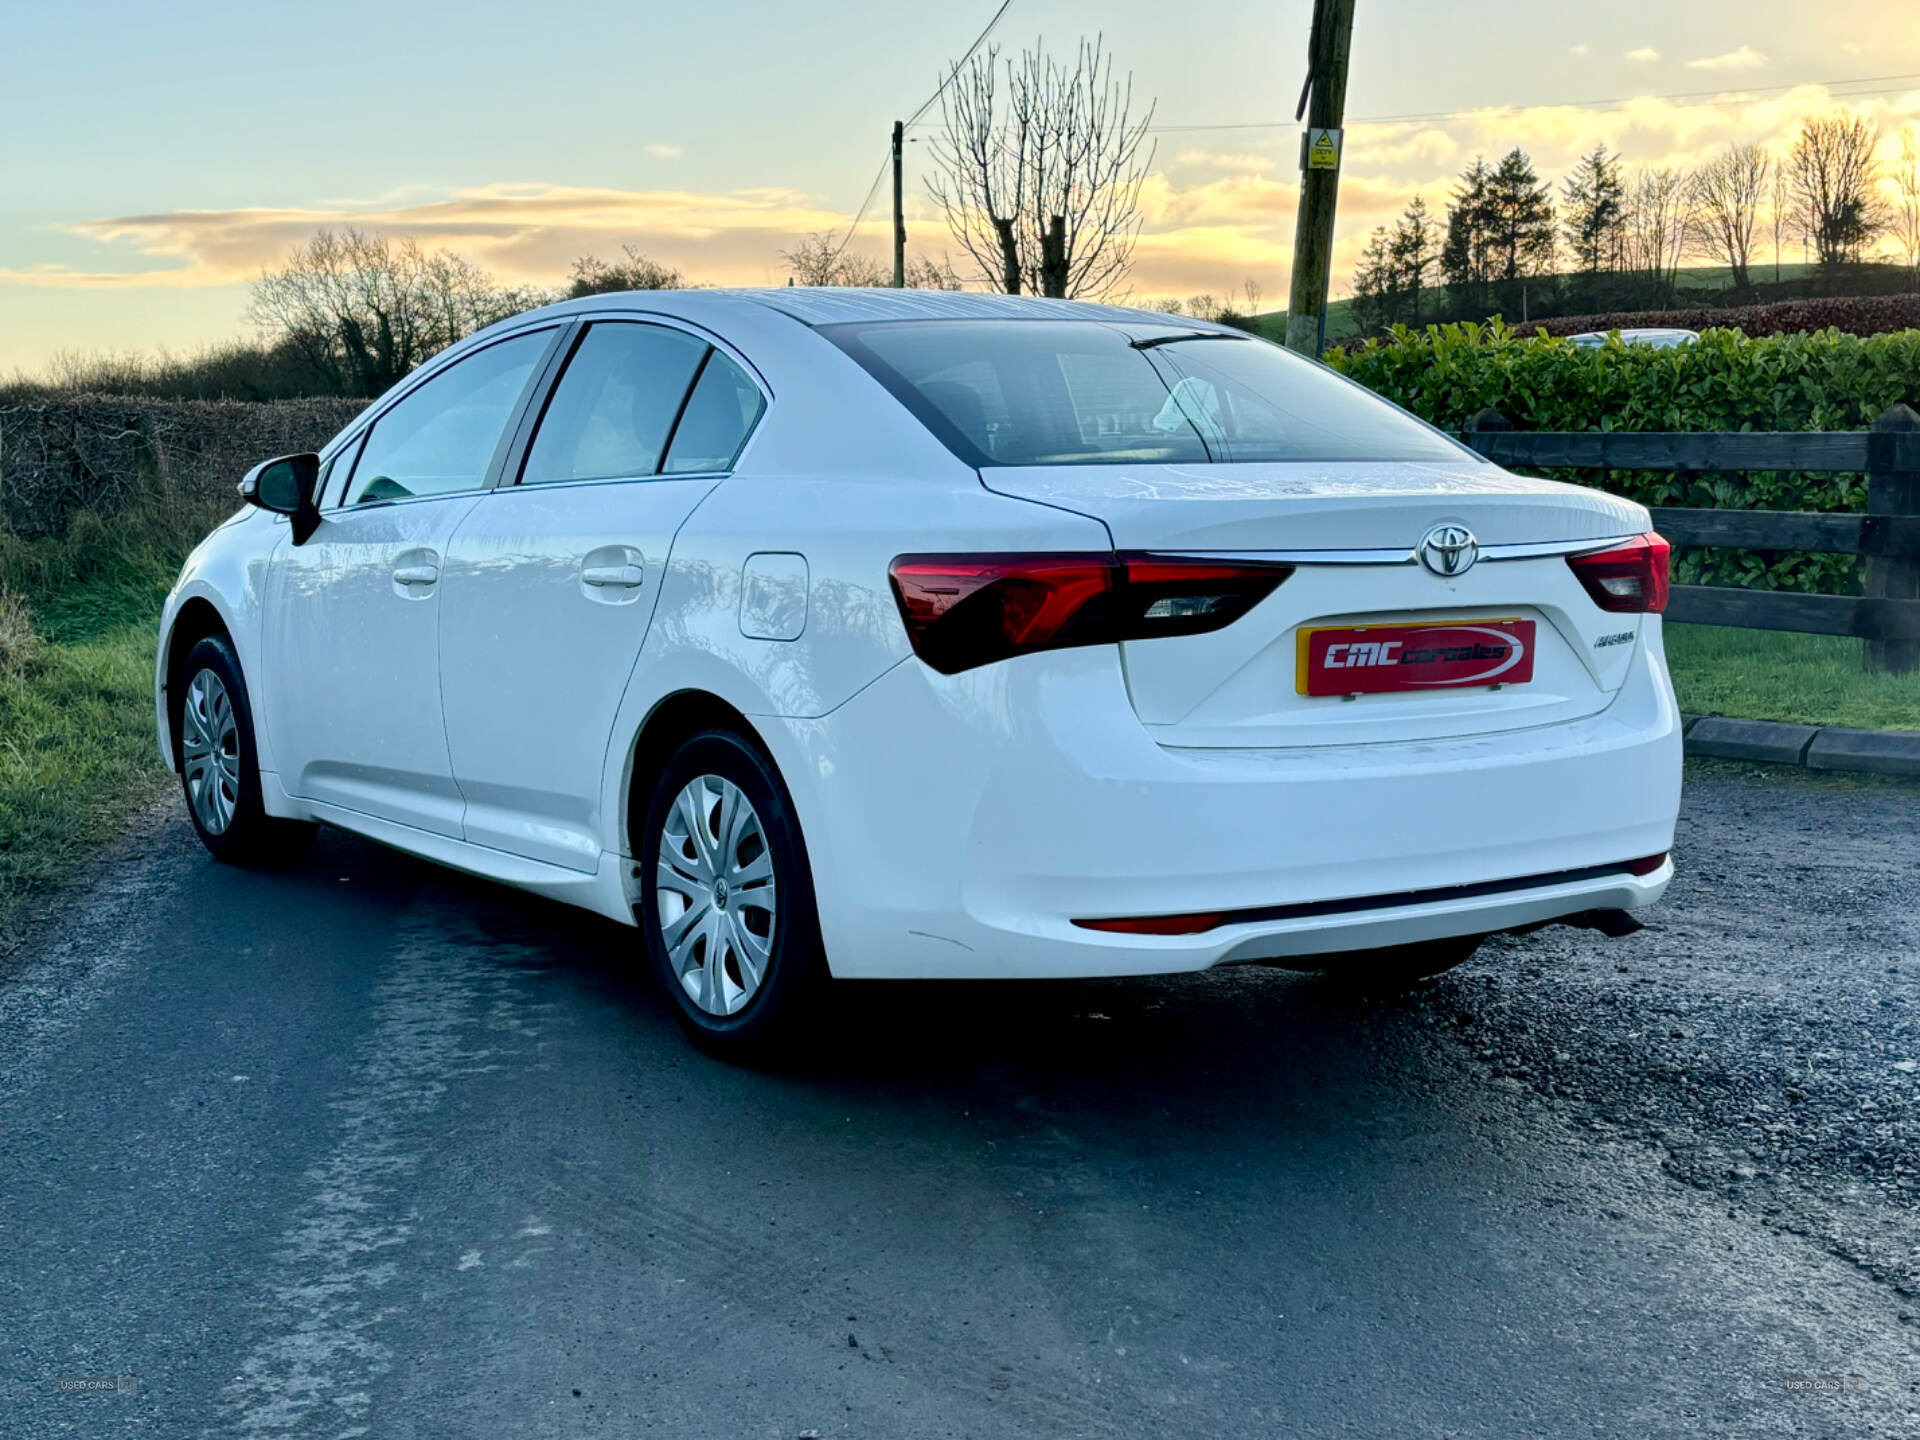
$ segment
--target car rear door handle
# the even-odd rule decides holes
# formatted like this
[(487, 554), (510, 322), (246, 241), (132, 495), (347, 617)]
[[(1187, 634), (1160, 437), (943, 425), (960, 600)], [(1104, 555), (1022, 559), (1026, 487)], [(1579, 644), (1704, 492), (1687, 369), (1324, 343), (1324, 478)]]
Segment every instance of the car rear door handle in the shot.
[(404, 586), (428, 586), (437, 583), (439, 572), (437, 566), (429, 564), (419, 564), (399, 567), (394, 572), (394, 582)]
[(601, 588), (636, 588), (644, 583), (644, 570), (640, 565), (628, 564), (624, 565), (591, 565), (583, 567), (581, 578), (586, 585)]

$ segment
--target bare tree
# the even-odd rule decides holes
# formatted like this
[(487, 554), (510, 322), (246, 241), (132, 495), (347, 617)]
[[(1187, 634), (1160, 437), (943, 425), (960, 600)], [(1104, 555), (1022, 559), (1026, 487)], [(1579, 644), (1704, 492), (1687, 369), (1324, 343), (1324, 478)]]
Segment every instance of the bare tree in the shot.
[(1071, 67), (1033, 49), (1001, 65), (997, 46), (951, 70), (941, 96), (943, 129), (931, 146), (936, 171), (928, 186), (956, 240), (991, 286), (1009, 293), (1033, 292), (1060, 297), (1101, 296), (1122, 284), (1141, 225), (1139, 196), (1155, 151), (1147, 136), (1154, 105), (1134, 118), (1131, 75), (1116, 81), (1102, 39), (1082, 41)]
[(882, 287), (891, 284), (891, 267), (873, 256), (849, 250), (828, 231), (805, 236), (793, 249), (779, 252), (786, 263), (793, 283), (806, 286), (859, 287)]
[(1700, 166), (1689, 183), (1690, 221), (1689, 248), (1731, 268), (1734, 290), (1748, 291), (1754, 234), (1772, 166), (1769, 156), (1760, 144), (1731, 144), (1724, 153)]
[(926, 255), (908, 255), (905, 270), (905, 287), (909, 289), (953, 291), (964, 289), (964, 281), (954, 267), (950, 257), (944, 251), (938, 261)]
[(1859, 260), (1890, 219), (1888, 208), (1878, 192), (1880, 173), (1876, 153), (1880, 131), (1861, 118), (1838, 113), (1805, 121), (1789, 161), (1800, 223), (1820, 263), (1827, 268)]
[(570, 299), (600, 294), (627, 291), (683, 289), (686, 283), (681, 270), (646, 257), (633, 244), (622, 244), (622, 259), (607, 261), (591, 255), (577, 258), (572, 264), (570, 280), (565, 295)]
[(1792, 228), (1792, 193), (1790, 168), (1785, 162), (1774, 162), (1771, 189), (1770, 209), (1775, 284), (1781, 282), (1782, 238)]
[(1627, 190), (1626, 267), (1643, 279), (1655, 308), (1664, 308), (1670, 303), (1690, 224), (1689, 182), (1681, 172), (1670, 167), (1643, 167), (1632, 177)]
[(1893, 179), (1898, 198), (1892, 210), (1892, 228), (1910, 271), (1910, 283), (1920, 292), (1920, 149), (1914, 129), (1910, 128), (1902, 136), (1900, 157)]
[[(892, 267), (873, 256), (845, 249), (846, 240), (826, 231), (805, 236), (793, 249), (779, 252), (787, 265), (792, 282), (797, 285), (831, 287), (891, 287)], [(957, 291), (963, 288), (963, 281), (944, 252), (938, 261), (924, 254), (908, 256), (904, 278), (908, 289)]]
[(249, 317), (273, 342), (287, 344), (341, 393), (375, 397), (435, 353), (476, 330), (550, 298), (539, 291), (498, 286), (485, 272), (450, 251), (425, 252), (410, 237), (397, 243), (350, 228), (339, 232), (321, 230), (279, 269), (262, 273), (253, 283)]

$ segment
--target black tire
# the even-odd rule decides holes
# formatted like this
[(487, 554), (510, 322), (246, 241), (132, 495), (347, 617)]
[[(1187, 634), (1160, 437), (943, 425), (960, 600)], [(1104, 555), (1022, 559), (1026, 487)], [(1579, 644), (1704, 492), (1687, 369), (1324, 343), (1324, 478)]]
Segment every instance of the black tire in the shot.
[[(258, 868), (280, 868), (296, 863), (310, 847), (318, 827), (314, 824), (268, 816), (263, 805), (253, 719), (246, 684), (230, 642), (223, 636), (209, 636), (196, 643), (168, 687), (176, 758), (191, 822), (208, 852), (225, 863)], [(230, 728), (220, 713), (201, 704), (207, 695), (224, 696), (230, 712)], [(195, 765), (198, 752), (215, 757), (208, 766)], [(212, 677), (213, 686), (201, 681), (202, 674)], [(208, 792), (209, 784), (219, 791), (216, 799)]]
[[(651, 968), (690, 1038), (712, 1054), (734, 1060), (770, 1058), (795, 1041), (803, 1014), (817, 997), (827, 976), (807, 853), (790, 798), (770, 758), (751, 740), (727, 729), (714, 729), (695, 734), (677, 749), (658, 778), (639, 839), (640, 921)], [(723, 780), (745, 797), (762, 838), (760, 851), (746, 832), (726, 864), (734, 874), (751, 875), (761, 854), (771, 861), (771, 894), (750, 878), (729, 891), (701, 879), (703, 846), (724, 850), (711, 825), (724, 802)], [(704, 797), (696, 807), (709, 826), (698, 841), (685, 828), (681, 796), (692, 792)], [(674, 834), (674, 890), (663, 884), (661, 865), (671, 821)], [(746, 994), (744, 963), (757, 963), (745, 950), (759, 940), (764, 946), (757, 979)], [(715, 928), (696, 940), (706, 915)], [(678, 947), (669, 944), (667, 926), (676, 926)], [(711, 949), (721, 959), (717, 969), (708, 969)], [(663, 922), (663, 906), (675, 909)]]
[(1487, 937), (1482, 935), (1468, 935), (1325, 957), (1325, 963), (1315, 964), (1286, 962), (1287, 967), (1313, 971), (1353, 990), (1379, 994), (1403, 991), (1422, 981), (1457, 967), (1473, 956)]

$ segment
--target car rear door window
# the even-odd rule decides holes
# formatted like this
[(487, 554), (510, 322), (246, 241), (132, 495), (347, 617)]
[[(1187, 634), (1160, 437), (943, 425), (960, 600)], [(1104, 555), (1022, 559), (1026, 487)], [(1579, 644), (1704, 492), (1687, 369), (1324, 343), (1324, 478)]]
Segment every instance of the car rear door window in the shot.
[(651, 476), (659, 471), (664, 452), (694, 380), (710, 347), (702, 340), (681, 330), (645, 323), (605, 322), (590, 326), (571, 357), (540, 422), (521, 476), (522, 485)]
[(670, 474), (722, 472), (730, 469), (766, 406), (761, 390), (739, 367), (717, 350), (711, 351), (673, 435), (663, 470)]
[(346, 506), (470, 491), (482, 488), (502, 433), (554, 337), (549, 328), (498, 342), (454, 363), (405, 396), (374, 423), (343, 498)]

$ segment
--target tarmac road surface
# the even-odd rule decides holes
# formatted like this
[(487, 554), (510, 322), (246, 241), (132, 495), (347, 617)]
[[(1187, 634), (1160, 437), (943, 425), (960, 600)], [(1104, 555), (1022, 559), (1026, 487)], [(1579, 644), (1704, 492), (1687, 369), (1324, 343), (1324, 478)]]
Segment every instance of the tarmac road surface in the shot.
[[(1690, 773), (1676, 884), (1648, 930), (1622, 941), (1557, 929), (1491, 944), (1466, 967), (1400, 999), (1262, 968), (1135, 983), (845, 986), (804, 1058), (775, 1072), (728, 1068), (690, 1050), (640, 970), (635, 932), (456, 876), (331, 831), (293, 873), (247, 874), (208, 861), (173, 803), (141, 824), (88, 888), (58, 900), (0, 970), (0, 1435), (925, 1437), (1239, 1435), (1614, 1436), (1920, 1434), (1920, 792), (1697, 768)], [(57, 1393), (75, 1377), (134, 1377), (134, 1394)]]

